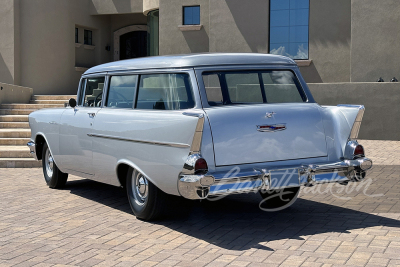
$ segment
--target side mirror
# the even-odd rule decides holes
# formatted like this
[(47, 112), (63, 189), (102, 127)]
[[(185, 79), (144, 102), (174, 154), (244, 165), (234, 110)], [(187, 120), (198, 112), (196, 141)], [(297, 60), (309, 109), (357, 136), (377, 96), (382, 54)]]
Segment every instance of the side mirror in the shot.
[(69, 106), (73, 108), (77, 105), (77, 103), (75, 99), (73, 98), (72, 97), (69, 101)]

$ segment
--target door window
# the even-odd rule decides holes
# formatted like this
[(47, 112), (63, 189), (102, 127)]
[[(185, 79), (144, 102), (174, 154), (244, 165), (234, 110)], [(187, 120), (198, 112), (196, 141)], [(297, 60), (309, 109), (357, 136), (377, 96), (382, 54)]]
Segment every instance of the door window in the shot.
[(137, 75), (129, 75), (125, 76), (113, 76), (111, 77), (106, 106), (113, 108), (133, 108), (134, 97), (136, 88), (137, 80)]
[(79, 98), (79, 106), (90, 107), (100, 107), (102, 102), (102, 97), (104, 85), (105, 77), (95, 77), (93, 78), (87, 78), (82, 80), (81, 84), (81, 88)]

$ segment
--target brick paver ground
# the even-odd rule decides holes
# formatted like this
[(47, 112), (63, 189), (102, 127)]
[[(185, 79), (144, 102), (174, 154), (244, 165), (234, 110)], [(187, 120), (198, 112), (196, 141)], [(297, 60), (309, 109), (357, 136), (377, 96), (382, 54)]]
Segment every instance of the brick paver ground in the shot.
[(46, 186), (40, 169), (0, 169), (0, 266), (175, 266), (325, 266), (387, 266), (400, 266), (400, 164), (399, 160), (400, 142), (362, 141), (369, 156), (375, 160), (375, 165), (365, 182), (357, 184), (351, 183), (347, 186), (329, 185), (304, 189), (296, 203), (286, 210), (274, 213), (263, 212), (258, 207), (261, 198), (255, 194), (231, 196), (217, 202), (205, 201), (201, 202), (181, 201), (182, 208), (173, 210), (165, 220), (151, 223), (138, 220), (132, 215), (124, 191), (119, 188), (71, 176), (64, 190), (52, 190)]

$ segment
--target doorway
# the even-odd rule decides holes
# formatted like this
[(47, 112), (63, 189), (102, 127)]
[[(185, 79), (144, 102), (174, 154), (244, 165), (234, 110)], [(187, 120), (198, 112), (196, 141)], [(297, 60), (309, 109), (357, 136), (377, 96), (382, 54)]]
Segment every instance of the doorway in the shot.
[(147, 31), (133, 31), (124, 34), (120, 36), (120, 60), (134, 58), (143, 57), (147, 56)]

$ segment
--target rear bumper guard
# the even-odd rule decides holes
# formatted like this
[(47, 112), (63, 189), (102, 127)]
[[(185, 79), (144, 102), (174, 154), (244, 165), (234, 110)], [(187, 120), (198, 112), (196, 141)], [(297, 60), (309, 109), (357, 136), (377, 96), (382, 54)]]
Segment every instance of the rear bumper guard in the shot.
[(263, 189), (268, 190), (279, 189), (291, 187), (298, 187), (302, 185), (308, 186), (313, 184), (338, 182), (343, 183), (350, 181), (360, 181), (365, 177), (366, 171), (372, 167), (372, 160), (366, 157), (350, 160), (346, 160), (339, 162), (330, 164), (297, 166), (280, 169), (256, 169), (251, 171), (239, 172), (232, 177), (226, 177), (227, 173), (219, 173), (200, 175), (180, 175), (178, 182), (178, 189), (180, 194), (184, 197), (190, 199), (204, 199), (209, 196), (213, 196), (233, 194), (253, 192)]

